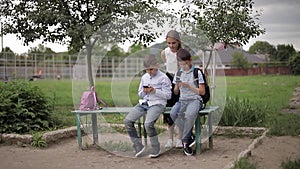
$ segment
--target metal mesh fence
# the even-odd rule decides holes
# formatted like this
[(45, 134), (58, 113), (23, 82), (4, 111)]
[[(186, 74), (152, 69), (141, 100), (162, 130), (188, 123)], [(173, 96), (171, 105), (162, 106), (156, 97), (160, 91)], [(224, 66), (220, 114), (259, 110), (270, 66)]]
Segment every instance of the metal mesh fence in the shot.
[[(9, 53), (0, 53), (0, 79), (4, 80), (17, 79), (24, 79), (33, 80), (38, 78), (49, 79), (55, 79), (57, 78), (68, 79), (72, 78), (73, 73), (73, 69), (76, 63), (77, 56), (73, 55), (47, 54), (16, 55)], [(101, 78), (112, 77), (123, 78), (135, 76), (139, 73), (143, 64), (143, 58), (135, 58), (113, 57), (104, 57), (98, 65), (96, 73), (96, 77)]]

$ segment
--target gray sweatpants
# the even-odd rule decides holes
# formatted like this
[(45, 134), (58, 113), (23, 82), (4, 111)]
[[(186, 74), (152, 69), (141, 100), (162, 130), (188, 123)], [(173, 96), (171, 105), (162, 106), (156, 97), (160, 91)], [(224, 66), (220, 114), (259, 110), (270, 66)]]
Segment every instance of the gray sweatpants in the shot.
[(142, 104), (144, 105), (137, 104), (133, 109), (131, 109), (129, 113), (124, 120), (125, 128), (130, 137), (131, 140), (134, 145), (139, 144), (141, 143), (141, 139), (139, 138), (138, 137), (136, 129), (134, 125), (135, 121), (136, 121), (142, 116), (146, 114), (145, 123), (144, 123), (147, 135), (149, 136), (152, 148), (153, 147), (159, 147), (160, 145), (158, 139), (157, 132), (154, 126), (156, 122), (160, 115), (161, 114), (165, 111), (165, 106), (163, 105), (155, 105), (148, 107), (150, 106)]

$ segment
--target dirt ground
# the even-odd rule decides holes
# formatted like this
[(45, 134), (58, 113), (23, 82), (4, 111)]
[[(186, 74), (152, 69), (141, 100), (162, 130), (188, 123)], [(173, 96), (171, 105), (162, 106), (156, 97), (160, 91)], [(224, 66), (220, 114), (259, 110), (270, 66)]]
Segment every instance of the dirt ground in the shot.
[[(173, 149), (163, 153), (162, 155), (155, 159), (151, 159), (146, 156), (139, 158), (120, 157), (95, 147), (91, 147), (86, 150), (79, 150), (78, 147), (76, 138), (67, 139), (55, 144), (49, 145), (49, 147), (45, 149), (38, 149), (30, 147), (22, 147), (15, 145), (0, 145), (0, 169), (52, 169), (56, 168), (65, 169), (93, 169), (130, 168), (157, 169), (171, 168), (178, 169), (193, 169), (197, 168), (206, 169), (221, 169), (236, 159), (239, 153), (247, 148), (251, 144), (253, 140), (248, 138), (237, 138), (231, 139), (221, 136), (217, 136), (214, 140), (214, 148), (211, 150), (206, 150), (199, 154), (188, 157), (184, 155), (182, 149)], [(263, 138), (263, 143), (252, 151), (251, 161), (258, 164), (263, 169), (280, 169), (281, 162), (288, 159), (300, 159), (300, 138), (286, 136), (282, 137)]]
[[(200, 154), (188, 157), (184, 155), (182, 149), (173, 149), (165, 152), (157, 158), (151, 159), (146, 156), (139, 158), (122, 157), (105, 151), (95, 147), (91, 147), (86, 150), (79, 150), (76, 137), (63, 140), (55, 144), (51, 144), (45, 149), (38, 149), (30, 147), (21, 147), (17, 145), (12, 145), (0, 144), (0, 169), (52, 169), (56, 168), (65, 169), (101, 169), (124, 168), (163, 169), (167, 168), (178, 169), (194, 169), (198, 168), (205, 169), (221, 169), (225, 167), (237, 158), (240, 152), (247, 149), (254, 139), (246, 138), (234, 138), (232, 139), (221, 136), (214, 137), (214, 148), (210, 150), (205, 150)], [(251, 155), (249, 158), (252, 162), (257, 164), (262, 169), (280, 169), (281, 162), (291, 159), (300, 159), (300, 137), (282, 136), (284, 137), (265, 137), (257, 147), (251, 151)], [(300, 109), (300, 88), (298, 87), (298, 93), (291, 100), (293, 106), (289, 112), (298, 114)]]
[(294, 160), (299, 160), (300, 158), (300, 137), (282, 136), (284, 137), (266, 137), (263, 139), (263, 143), (256, 148), (252, 151), (252, 155), (249, 157), (250, 161), (257, 164), (261, 169), (281, 169), (280, 165), (283, 161)]
[(228, 139), (224, 137), (216, 137), (214, 141), (214, 149), (205, 151), (201, 154), (188, 157), (184, 155), (182, 149), (173, 149), (163, 153), (162, 155), (157, 158), (153, 159), (148, 158), (147, 155), (140, 158), (121, 157), (99, 149), (92, 147), (86, 150), (79, 150), (78, 147), (76, 138), (73, 138), (61, 141), (60, 143), (51, 145), (45, 149), (36, 149), (29, 147), (23, 148), (16, 145), (9, 146), (5, 145), (0, 145), (0, 169), (52, 169), (56, 168), (67, 169), (92, 169), (129, 168), (129, 169), (138, 167), (143, 169), (158, 168), (173, 168), (178, 169), (187, 168), (196, 168), (211, 169), (222, 168), (236, 158), (239, 153), (245, 149), (253, 140), (246, 138)]

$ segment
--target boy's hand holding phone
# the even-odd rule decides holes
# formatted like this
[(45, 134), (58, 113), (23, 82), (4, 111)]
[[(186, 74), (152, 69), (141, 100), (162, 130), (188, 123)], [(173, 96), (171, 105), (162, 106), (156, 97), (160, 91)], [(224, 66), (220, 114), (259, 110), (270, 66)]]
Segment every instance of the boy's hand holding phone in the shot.
[(152, 87), (148, 86), (143, 86), (144, 89), (142, 90), (146, 93), (150, 93), (156, 90)]

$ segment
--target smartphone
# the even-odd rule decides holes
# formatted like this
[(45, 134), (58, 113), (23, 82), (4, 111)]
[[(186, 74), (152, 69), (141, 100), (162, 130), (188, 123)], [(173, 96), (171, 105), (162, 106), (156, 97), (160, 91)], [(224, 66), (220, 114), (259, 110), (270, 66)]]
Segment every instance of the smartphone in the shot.
[(149, 88), (149, 86), (142, 86), (145, 88)]
[(174, 82), (178, 83), (183, 81), (179, 80), (181, 79), (177, 80)]

